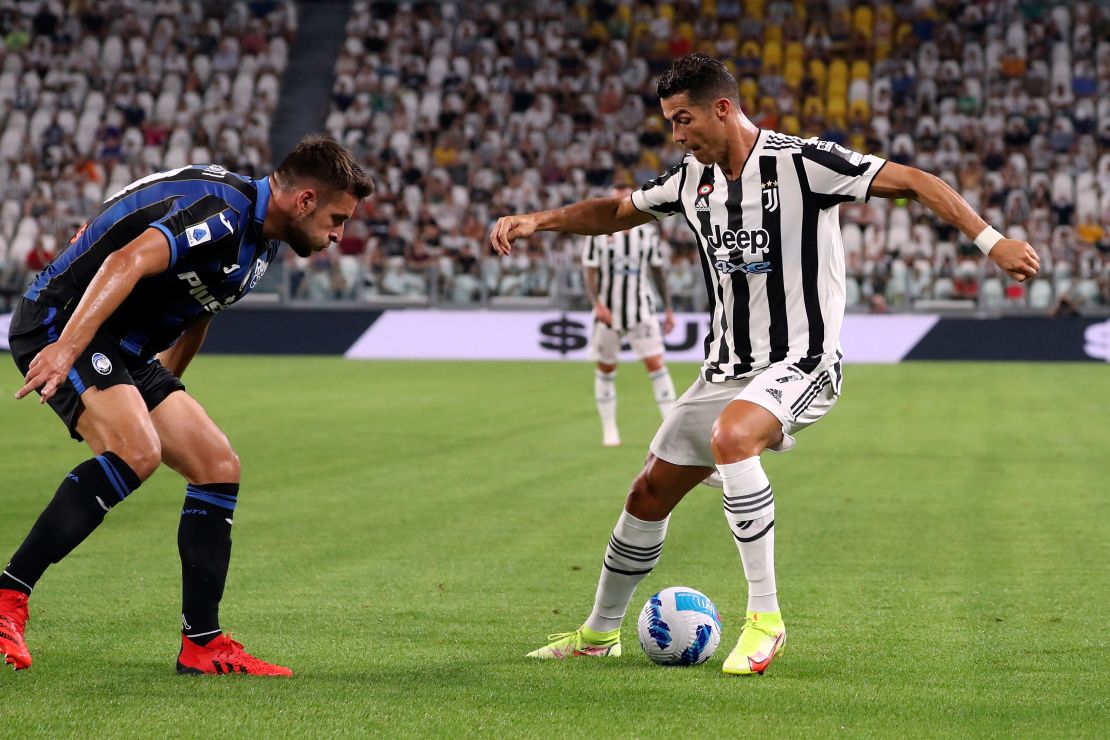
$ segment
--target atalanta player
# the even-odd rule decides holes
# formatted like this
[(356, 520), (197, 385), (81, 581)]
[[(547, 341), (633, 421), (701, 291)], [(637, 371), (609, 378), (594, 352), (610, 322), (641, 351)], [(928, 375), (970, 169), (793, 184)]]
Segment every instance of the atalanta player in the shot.
[(60, 562), (164, 462), (186, 480), (185, 497), (178, 534), (183, 583), (182, 646), (176, 666), (179, 673), (292, 675), (287, 668), (256, 659), (221, 631), (218, 614), (231, 555), (231, 532), (240, 484), (240, 461), (223, 432), (186, 391), (180, 377), (201, 346), (211, 319), (256, 287), (283, 241), (304, 258), (339, 241), (359, 201), (373, 193), (373, 182), (347, 151), (329, 138), (309, 135), (287, 156), (273, 174), (256, 180), (213, 165), (195, 165), (149, 175), (111, 196), (51, 264), (39, 273), (17, 306), (10, 327), (10, 348), (25, 381), (16, 398), (37, 391), (67, 426), (72, 437), (89, 445), (94, 455), (65, 475), (53, 498), (0, 575), (0, 654), (19, 671), (33, 663), (24, 639), (28, 598), (48, 566)]

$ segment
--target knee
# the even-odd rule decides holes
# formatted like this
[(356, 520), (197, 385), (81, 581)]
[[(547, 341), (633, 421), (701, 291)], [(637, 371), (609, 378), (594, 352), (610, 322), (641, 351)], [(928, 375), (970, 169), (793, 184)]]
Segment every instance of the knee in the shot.
[(759, 434), (755, 433), (745, 425), (724, 424), (718, 419), (714, 424), (711, 437), (711, 447), (714, 458), (719, 464), (729, 463), (757, 456), (766, 448), (766, 440)]
[(124, 440), (113, 446), (112, 451), (126, 463), (140, 480), (145, 481), (153, 474), (161, 462), (161, 445), (157, 436), (144, 436), (136, 439)]
[(633, 480), (627, 499), (626, 508), (628, 512), (639, 519), (648, 520), (658, 520), (663, 518), (671, 512), (666, 497), (653, 485), (646, 469)]
[(206, 470), (204, 476), (205, 480), (196, 482), (200, 483), (239, 483), (241, 471), (240, 460), (237, 454), (228, 446), (221, 454), (212, 458), (206, 465)]

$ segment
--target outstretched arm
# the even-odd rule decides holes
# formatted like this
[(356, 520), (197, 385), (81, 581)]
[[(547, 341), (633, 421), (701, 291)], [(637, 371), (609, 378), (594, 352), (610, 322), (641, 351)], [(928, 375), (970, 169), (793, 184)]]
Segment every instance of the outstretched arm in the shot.
[(181, 379), (186, 368), (201, 348), (209, 326), (213, 316), (209, 315), (189, 327), (181, 336), (175, 344), (157, 355), (158, 361), (167, 369)]
[(505, 255), (511, 251), (511, 241), (520, 238), (525, 238), (537, 231), (552, 231), (585, 235), (598, 235), (619, 232), (654, 220), (651, 215), (637, 209), (630, 199), (602, 198), (588, 200), (560, 208), (526, 214), (506, 216), (499, 219), (492, 230), (490, 238), (494, 249), (500, 254)]
[(870, 190), (871, 195), (887, 198), (910, 198), (920, 202), (945, 221), (957, 227), (1009, 275), (1020, 282), (1035, 276), (1039, 270), (1039, 257), (1027, 242), (1002, 237), (983, 220), (960, 195), (941, 179), (924, 171), (888, 161), (874, 178)]

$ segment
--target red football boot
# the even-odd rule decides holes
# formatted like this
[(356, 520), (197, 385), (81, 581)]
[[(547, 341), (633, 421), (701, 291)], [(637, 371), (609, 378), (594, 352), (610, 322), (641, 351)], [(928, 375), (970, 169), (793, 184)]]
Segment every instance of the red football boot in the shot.
[(0, 589), (0, 656), (4, 657), (4, 662), (13, 666), (16, 671), (31, 667), (32, 659), (24, 640), (25, 625), (28, 619), (27, 596), (21, 592), (7, 589)]
[(182, 634), (182, 646), (177, 662), (177, 672), (183, 674), (238, 674), (272, 676), (292, 676), (292, 671), (285, 667), (269, 663), (256, 658), (245, 651), (242, 644), (233, 640), (227, 634), (221, 634), (206, 645), (199, 645)]

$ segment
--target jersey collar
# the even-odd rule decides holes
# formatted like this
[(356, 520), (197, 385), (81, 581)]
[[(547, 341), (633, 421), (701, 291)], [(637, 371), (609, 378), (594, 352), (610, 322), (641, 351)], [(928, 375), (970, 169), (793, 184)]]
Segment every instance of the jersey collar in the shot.
[(254, 180), (258, 194), (254, 209), (254, 218), (260, 232), (266, 217), (271, 193), (271, 188), (268, 176)]

